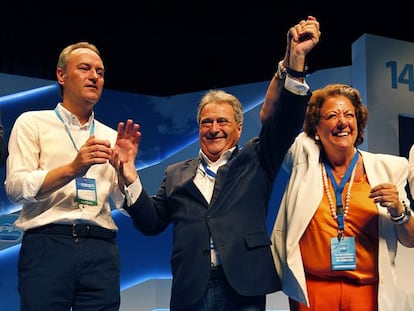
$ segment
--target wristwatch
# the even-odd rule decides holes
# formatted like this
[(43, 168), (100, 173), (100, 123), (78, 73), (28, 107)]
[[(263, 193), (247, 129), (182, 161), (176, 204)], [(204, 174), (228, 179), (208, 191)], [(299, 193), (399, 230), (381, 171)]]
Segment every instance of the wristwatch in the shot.
[(287, 73), (287, 69), (283, 64), (283, 60), (282, 60), (278, 63), (278, 67), (277, 70), (275, 74), (276, 78), (278, 78), (280, 80), (284, 80), (286, 77)]
[(297, 71), (294, 70), (290, 68), (286, 68), (286, 73), (293, 77), (298, 78), (302, 78), (306, 77), (307, 74), (306, 67), (305, 65), (305, 70), (301, 72)]
[(412, 215), (411, 208), (406, 205), (405, 201), (402, 201), (403, 206), (404, 208), (403, 212), (399, 215), (394, 217), (395, 216), (391, 216), (391, 220), (396, 224), (400, 225), (404, 224), (409, 221), (409, 220)]
[(302, 78), (306, 77), (308, 73), (307, 71), (307, 67), (305, 64), (305, 70), (301, 72), (294, 70), (288, 67), (285, 67), (283, 63), (283, 60), (282, 60), (278, 63), (278, 67), (276, 72), (275, 75), (279, 80), (283, 80), (285, 79), (287, 74), (295, 78)]

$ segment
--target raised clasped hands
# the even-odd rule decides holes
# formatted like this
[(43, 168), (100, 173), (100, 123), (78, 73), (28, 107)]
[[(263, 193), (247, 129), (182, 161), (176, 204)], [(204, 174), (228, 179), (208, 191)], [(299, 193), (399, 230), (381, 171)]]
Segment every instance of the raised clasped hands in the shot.
[(299, 71), (303, 71), (304, 69), (305, 56), (318, 44), (321, 35), (319, 22), (312, 16), (308, 16), (306, 20), (302, 20), (297, 24), (289, 29), (287, 36), (287, 49), (284, 61), (286, 66), (288, 66), (292, 69)]

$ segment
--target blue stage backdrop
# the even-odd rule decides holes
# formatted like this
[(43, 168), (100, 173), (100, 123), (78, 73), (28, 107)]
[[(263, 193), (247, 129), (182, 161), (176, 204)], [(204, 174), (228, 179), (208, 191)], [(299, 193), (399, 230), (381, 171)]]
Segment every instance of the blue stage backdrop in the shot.
[[(109, 90), (104, 90), (103, 97), (95, 107), (96, 118), (116, 129), (118, 122), (131, 118), (140, 124), (143, 135), (136, 164), (145, 188), (151, 193), (156, 193), (165, 168), (169, 163), (195, 156), (198, 151), (198, 127), (196, 121), (196, 114), (198, 102), (205, 91), (166, 97), (156, 97)], [(121, 254), (121, 290), (126, 290), (149, 280), (170, 279), (170, 259), (172, 231), (170, 226), (164, 233), (154, 237), (144, 236), (133, 227), (129, 217), (114, 209), (113, 216), (119, 228), (118, 241)], [(13, 227), (13, 222), (19, 214), (20, 206), (10, 204), (4, 190), (5, 167), (0, 172), (1, 177), (0, 190), (0, 301), (4, 310), (19, 310), (17, 287), (17, 260), (20, 247), (21, 232)], [(26, 110), (53, 109), (60, 99), (57, 82), (45, 81), (44, 85), (33, 88), (29, 86), (0, 97), (0, 104), (5, 130), (8, 137), (16, 118)], [(244, 126), (241, 144), (250, 138), (257, 135), (260, 128), (259, 112), (268, 82), (262, 82), (232, 87), (222, 88), (234, 94), (242, 101), (244, 108)], [(274, 208), (269, 216), (269, 231), (274, 219)], [(7, 76), (8, 80), (12, 78), (18, 83), (22, 77)], [(155, 305), (154, 309), (168, 306)], [(279, 195), (275, 194), (274, 200), (279, 200)], [(169, 292), (163, 294), (168, 298)]]

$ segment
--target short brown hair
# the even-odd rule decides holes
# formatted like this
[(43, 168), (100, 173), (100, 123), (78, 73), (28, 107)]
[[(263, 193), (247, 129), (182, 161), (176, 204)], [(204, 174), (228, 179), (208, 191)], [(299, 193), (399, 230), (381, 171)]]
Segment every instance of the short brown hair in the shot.
[(368, 119), (368, 109), (362, 102), (360, 94), (358, 90), (346, 84), (330, 84), (313, 92), (307, 107), (304, 125), (304, 130), (310, 138), (315, 138), (316, 131), (316, 127), (319, 123), (321, 118), (320, 111), (325, 101), (330, 98), (339, 96), (343, 96), (349, 99), (355, 108), (358, 130), (358, 135), (354, 146), (358, 146), (363, 143), (365, 131)]

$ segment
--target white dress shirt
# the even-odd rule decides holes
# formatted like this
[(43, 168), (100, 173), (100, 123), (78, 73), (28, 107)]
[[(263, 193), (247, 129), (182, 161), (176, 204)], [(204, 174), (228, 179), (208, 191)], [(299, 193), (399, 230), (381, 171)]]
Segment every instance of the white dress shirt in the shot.
[(7, 195), (11, 202), (23, 205), (18, 219), (15, 224), (20, 229), (25, 230), (52, 223), (85, 223), (97, 225), (112, 230), (118, 229), (112, 218), (110, 200), (112, 201), (114, 206), (127, 214), (122, 208), (124, 196), (119, 189), (117, 175), (115, 170), (110, 163), (93, 165), (87, 172), (85, 177), (96, 180), (97, 205), (86, 205), (75, 202), (76, 190), (76, 184), (74, 180), (52, 193), (42, 198), (37, 198), (37, 194), (46, 176), (50, 170), (74, 160), (80, 148), (90, 136), (92, 123), (94, 135), (99, 139), (108, 139), (113, 147), (118, 133), (113, 129), (96, 120), (93, 113), (86, 124), (81, 125), (77, 117), (64, 108), (61, 104), (57, 104), (58, 113), (54, 110), (32, 111), (22, 113), (15, 122), (9, 140), (9, 156), (7, 160), (5, 187)]

